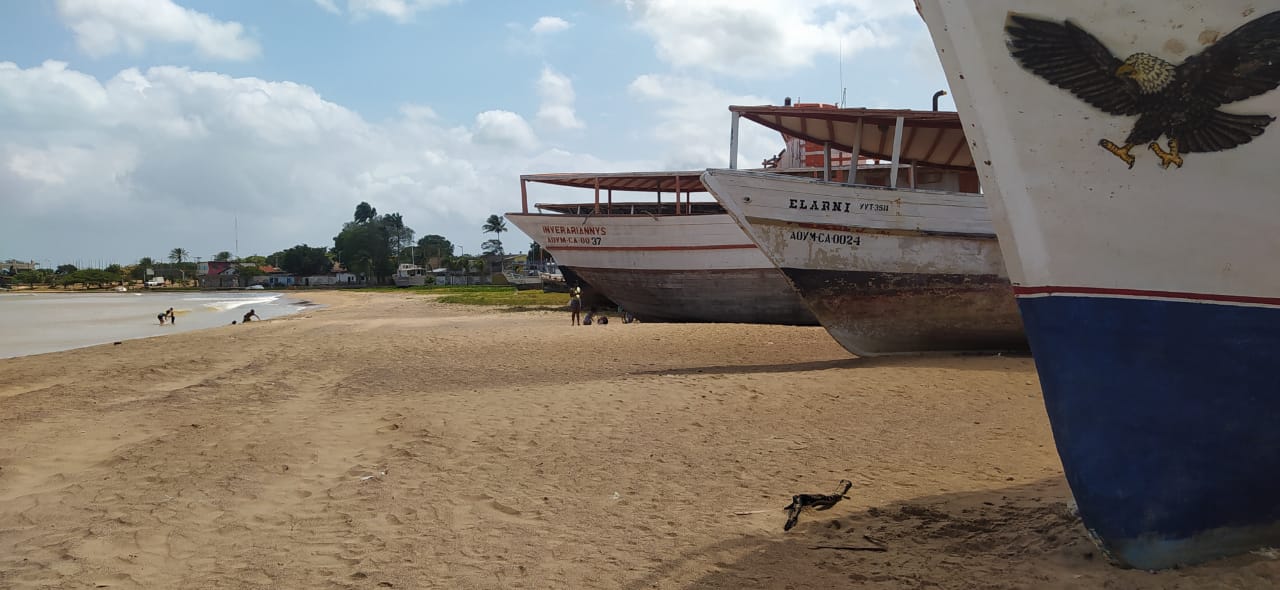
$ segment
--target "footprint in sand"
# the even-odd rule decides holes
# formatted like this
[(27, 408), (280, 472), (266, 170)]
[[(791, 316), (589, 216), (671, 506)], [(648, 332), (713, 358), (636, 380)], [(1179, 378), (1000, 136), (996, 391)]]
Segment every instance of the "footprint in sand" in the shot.
[(536, 517), (532, 518), (524, 517), (522, 511), (499, 501), (491, 496), (484, 494), (476, 495), (462, 496), (463, 499), (470, 503), (474, 513), (484, 516), (493, 517), (501, 520), (526, 524), (536, 524), (541, 518)]

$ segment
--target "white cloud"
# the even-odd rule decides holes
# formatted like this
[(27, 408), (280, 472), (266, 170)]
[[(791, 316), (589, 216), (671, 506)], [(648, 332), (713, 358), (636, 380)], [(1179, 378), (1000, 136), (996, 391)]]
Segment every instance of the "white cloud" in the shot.
[(316, 4), (326, 11), (335, 14), (341, 14), (341, 11), (334, 0), (313, 0)]
[(898, 40), (881, 26), (885, 21), (906, 16), (914, 17), (913, 3), (904, 1), (888, 2), (881, 0), (817, 0), (797, 3), (785, 0), (756, 0), (749, 2), (738, 0), (629, 0), (626, 4), (638, 27), (654, 39), (659, 58), (676, 67), (700, 69), (743, 77), (776, 76), (780, 73), (810, 65), (818, 54), (838, 55), (842, 49), (847, 60), (865, 49), (892, 45)]
[(258, 56), (261, 50), (258, 42), (245, 36), (244, 26), (235, 21), (219, 21), (206, 14), (179, 6), (170, 0), (57, 0), (57, 15), (74, 31), (78, 46), (91, 57), (100, 57), (124, 51), (134, 54), (141, 53), (149, 43), (180, 43), (192, 45), (201, 56), (212, 59), (245, 60)]
[(538, 19), (534, 25), (530, 28), (531, 32), (540, 35), (557, 33), (566, 30), (572, 25), (560, 17), (548, 16), (543, 16)]
[(478, 113), (475, 120), (475, 130), (474, 137), (476, 142), (503, 150), (511, 150), (524, 151), (535, 149), (539, 144), (536, 134), (523, 117), (513, 112), (501, 110), (492, 110)]
[(22, 246), (11, 255), (71, 259), (79, 256), (128, 262), (181, 246), (203, 256), (232, 248), (234, 218), (238, 215), (241, 254), (267, 253), (301, 243), (326, 246), (359, 201), (366, 200), (384, 212), (399, 211), (419, 234), (440, 233), (472, 250), (483, 240), (478, 229), (486, 216), (519, 208), (517, 178), (520, 173), (609, 167), (588, 156), (545, 148), (525, 119), (516, 113), (496, 110), (479, 113), (469, 125), (448, 125), (427, 105), (405, 105), (398, 116), (375, 123), (342, 106), (325, 100), (310, 86), (165, 66), (143, 70), (127, 69), (103, 81), (54, 61), (26, 69), (0, 61), (0, 199), (6, 208), (0, 226), (6, 245)]
[[(661, 144), (667, 159), (662, 165), (668, 169), (692, 169), (727, 166), (731, 116), (726, 108), (730, 105), (747, 105), (770, 104), (766, 98), (749, 95), (736, 95), (722, 90), (704, 81), (675, 76), (650, 74), (637, 77), (629, 86), (628, 91), (640, 101), (655, 104), (659, 121), (650, 131), (653, 139)], [(740, 127), (739, 142), (739, 166), (743, 168), (757, 167), (760, 161), (777, 153), (784, 145), (777, 133), (747, 122)]]
[(418, 12), (449, 4), (452, 0), (348, 0), (348, 10), (353, 16), (361, 17), (373, 14), (379, 14), (390, 18), (399, 23), (411, 22)]
[(574, 111), (575, 95), (571, 79), (548, 67), (543, 67), (537, 86), (541, 100), (541, 105), (537, 114), (537, 119), (541, 124), (554, 129), (576, 129), (584, 127), (583, 122), (578, 119)]

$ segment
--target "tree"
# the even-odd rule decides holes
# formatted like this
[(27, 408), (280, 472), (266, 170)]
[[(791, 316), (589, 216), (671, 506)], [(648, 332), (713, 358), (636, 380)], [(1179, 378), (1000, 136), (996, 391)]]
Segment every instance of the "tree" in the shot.
[(260, 266), (266, 264), (267, 264), (267, 257), (259, 255), (253, 255), (240, 258), (241, 262), (244, 262)]
[(138, 263), (130, 269), (129, 276), (134, 279), (143, 280), (146, 278), (146, 270), (154, 268), (155, 264), (152, 258), (148, 257), (144, 257), (139, 259)]
[(328, 258), (326, 247), (310, 247), (303, 243), (283, 251), (281, 259), (281, 267), (288, 272), (300, 275), (311, 275), (328, 273), (332, 266), (332, 261)]
[(398, 213), (392, 213), (380, 217), (379, 219), (385, 230), (391, 246), (393, 250), (397, 255), (402, 251), (408, 248), (413, 242), (414, 230), (408, 227), (404, 224), (402, 216)]
[(413, 230), (405, 225), (401, 216), (397, 213), (377, 215), (376, 210), (366, 203), (362, 203), (357, 208), (355, 218), (344, 225), (340, 233), (334, 237), (334, 255), (349, 271), (374, 277), (376, 282), (383, 282), (394, 273), (396, 266), (396, 255), (412, 241)]
[(374, 219), (377, 215), (377, 211), (368, 203), (363, 201), (357, 205), (354, 215), (354, 221), (357, 223), (366, 223)]
[(530, 243), (529, 249), (527, 253), (528, 261), (532, 264), (536, 263), (540, 264), (544, 259), (554, 260), (554, 258), (540, 246), (540, 244), (535, 241)]
[(486, 255), (503, 255), (504, 253), (503, 247), (501, 241), (497, 239), (489, 239), (481, 245), (482, 252)]
[(179, 247), (171, 250), (168, 256), (168, 259), (175, 264), (180, 264), (189, 257), (189, 253), (184, 249)]
[(417, 241), (418, 249), (426, 260), (431, 261), (430, 266), (447, 266), (447, 260), (452, 257), (454, 246), (449, 240), (442, 236), (433, 234), (425, 236)]
[(222, 251), (217, 253), (214, 257), (214, 261), (224, 262), (232, 260), (232, 253), (228, 251)]
[(501, 233), (508, 231), (505, 220), (501, 215), (490, 215), (482, 227), (483, 233), (494, 233), (496, 237), (492, 240), (497, 242), (497, 251), (501, 254), (501, 243), (500, 239)]
[(35, 269), (18, 272), (14, 277), (15, 281), (19, 283), (24, 283), (33, 288), (37, 283), (43, 284), (48, 283), (53, 274), (46, 269)]
[(61, 275), (67, 275), (75, 272), (79, 270), (75, 265), (69, 264), (62, 264), (57, 267), (54, 274)]

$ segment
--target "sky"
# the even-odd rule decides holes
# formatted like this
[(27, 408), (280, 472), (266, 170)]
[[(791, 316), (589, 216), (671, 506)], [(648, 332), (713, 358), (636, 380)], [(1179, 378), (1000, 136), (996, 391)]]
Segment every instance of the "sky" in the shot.
[[(466, 0), (31, 0), (4, 3), (0, 20), (0, 258), (85, 266), (134, 263), (141, 257), (165, 259), (174, 247), (206, 260), (221, 251), (266, 255), (300, 244), (327, 246), (363, 200), (382, 213), (399, 212), (417, 235), (442, 234), (468, 254), (479, 253), (486, 217), (520, 209), (521, 173), (689, 170), (728, 166), (730, 105), (782, 104), (784, 98), (857, 107), (930, 109), (933, 92), (947, 87), (934, 50), (912, 0), (551, 0), (542, 2)], [(783, 148), (780, 136), (744, 120), (740, 143), (740, 166), (752, 166)], [(530, 185), (530, 202), (591, 201), (592, 194)], [(507, 252), (525, 252), (531, 240), (514, 228), (501, 236)], [(945, 96), (939, 107), (955, 109)]]

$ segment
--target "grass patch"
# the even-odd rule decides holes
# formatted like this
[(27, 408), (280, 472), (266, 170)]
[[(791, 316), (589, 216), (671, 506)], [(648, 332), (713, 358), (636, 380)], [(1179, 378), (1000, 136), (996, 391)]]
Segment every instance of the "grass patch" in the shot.
[(450, 293), (443, 296), (437, 300), (443, 303), (495, 306), (507, 306), (534, 309), (556, 309), (565, 307), (568, 303), (568, 295), (561, 293), (545, 293), (539, 290), (517, 291), (509, 286), (499, 290), (494, 290)]
[(384, 292), (407, 293), (434, 294), (475, 293), (500, 292), (509, 292), (514, 290), (512, 286), (498, 285), (427, 285), (419, 287), (401, 287), (389, 286), (363, 287), (355, 290), (366, 292)]

